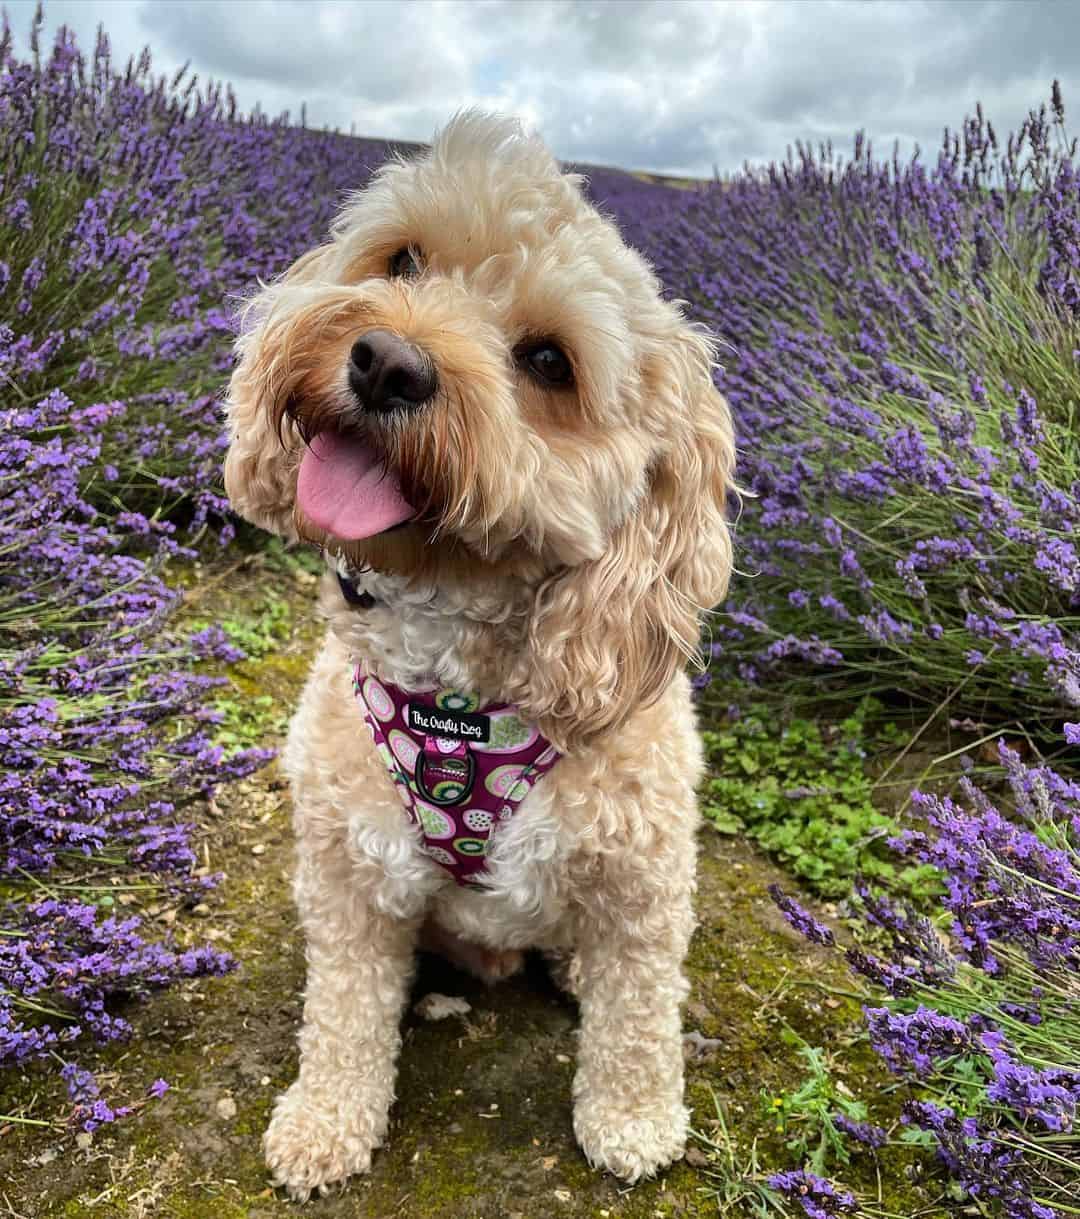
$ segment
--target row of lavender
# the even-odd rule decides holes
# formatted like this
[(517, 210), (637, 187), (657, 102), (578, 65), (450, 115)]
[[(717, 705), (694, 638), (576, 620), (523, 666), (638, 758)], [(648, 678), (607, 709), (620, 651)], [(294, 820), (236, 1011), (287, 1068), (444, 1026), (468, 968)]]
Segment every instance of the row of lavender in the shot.
[[(727, 344), (720, 381), (736, 415), (745, 499), (739, 529), (741, 564), (760, 578), (739, 580), (717, 628), (712, 678), (760, 684), (821, 703), (832, 671), (845, 698), (857, 690), (900, 691), (1000, 732), (1007, 723), (1043, 740), (1072, 763), (1079, 759), (1080, 606), (1080, 179), (1056, 85), (1051, 108), (1034, 114), (1002, 150), (981, 113), (946, 141), (934, 167), (877, 163), (860, 139), (846, 167), (822, 149), (661, 207), (649, 193), (612, 197), (610, 205), (677, 295)], [(1080, 788), (1047, 765), (1027, 766), (1003, 744), (1005, 817), (983, 791), (965, 781), (958, 801), (916, 793), (923, 826), (896, 838), (896, 851), (939, 870), (946, 895), (934, 919), (859, 885), (847, 906), (853, 935), (845, 953), (861, 992), (870, 1044), (906, 1085), (901, 1123), (888, 1130), (834, 1113), (812, 1163), (753, 1187), (763, 1214), (782, 1197), (812, 1217), (879, 1211), (820, 1174), (843, 1166), (854, 1147), (876, 1157), (890, 1143), (932, 1147), (976, 1213), (1042, 1219), (1080, 1213)], [(778, 890), (774, 896), (796, 928), (830, 946), (835, 937)], [(869, 1096), (871, 1113), (896, 1112)]]
[[(187, 808), (214, 785), (248, 773), (268, 758), (262, 749), (223, 756), (198, 662), (237, 658), (214, 631), (184, 639), (168, 626), (177, 598), (160, 579), (160, 565), (208, 530), (229, 541), (220, 487), (221, 425), (217, 396), (230, 352), (230, 295), (279, 270), (324, 232), (337, 200), (385, 155), (385, 148), (260, 120), (238, 123), (229, 94), (151, 78), (148, 57), (117, 71), (102, 36), (87, 63), (63, 31), (48, 55), (27, 62), (16, 59), (5, 20), (0, 45), (0, 899), (0, 1067), (40, 1060), (63, 1073), (79, 1119), (90, 1128), (120, 1111), (79, 1063), (85, 1044), (129, 1035), (115, 1002), (196, 974), (230, 969), (230, 958), (207, 947), (181, 948), (155, 934), (139, 917), (116, 917), (127, 899), (173, 895), (193, 906), (212, 877), (197, 876)], [(179, 503), (185, 538), (168, 519)]]
[(669, 292), (684, 298), (722, 343), (720, 381), (738, 421), (741, 484), (753, 494), (742, 503), (738, 537), (742, 571), (717, 633), (715, 674), (820, 697), (823, 677), (840, 676), (844, 698), (861, 691), (898, 691), (992, 727), (1012, 720), (1053, 736), (1080, 701), (1080, 177), (1056, 83), (1051, 108), (1034, 112), (1003, 148), (982, 113), (949, 135), (934, 165), (877, 162), (860, 136), (851, 161), (799, 147), (798, 156), (659, 208), (648, 196), (613, 204), (633, 238), (654, 261)]
[(180, 949), (146, 936), (139, 917), (116, 917), (116, 903), (140, 890), (197, 902), (197, 892), (215, 878), (198, 876), (183, 807), (219, 782), (249, 773), (268, 759), (265, 750), (249, 750), (226, 758), (210, 739), (215, 717), (203, 702), (215, 679), (191, 671), (198, 661), (235, 659), (236, 653), (216, 628), (180, 639), (162, 628), (176, 599), (153, 569), (159, 560), (180, 551), (169, 530), (130, 510), (107, 521), (87, 503), (80, 488), (101, 466), (100, 428), (109, 411), (104, 403), (77, 408), (58, 390), (34, 404), (0, 409), (0, 900), (0, 1067), (46, 1058), (62, 1071), (80, 1118), (89, 1129), (117, 1114), (79, 1064), (73, 1044), (83, 1034), (103, 1043), (128, 1036), (131, 1026), (106, 1003), (119, 994), (137, 994), (184, 977), (226, 971), (232, 960), (208, 946)]
[[(916, 793), (924, 828), (904, 830), (891, 844), (899, 854), (933, 865), (946, 883), (942, 909), (934, 919), (859, 883), (849, 903), (851, 942), (841, 950), (856, 979), (871, 1046), (904, 1085), (898, 1125), (893, 1101), (874, 1094), (861, 1098), (871, 1117), (889, 1115), (892, 1129), (832, 1114), (815, 1164), (769, 1178), (771, 1189), (799, 1203), (810, 1217), (877, 1212), (820, 1175), (848, 1163), (851, 1149), (876, 1157), (890, 1144), (933, 1148), (963, 1200), (980, 1213), (1015, 1219), (1052, 1219), (1080, 1213), (1080, 840), (1080, 784), (1064, 779), (1048, 766), (1025, 766), (1013, 750), (999, 746), (1008, 785), (1005, 817), (981, 788), (963, 779), (959, 799)], [(772, 896), (790, 922), (812, 942), (836, 948), (836, 936), (777, 888)], [(1072, 744), (1080, 746), (1080, 724), (1067, 731)], [(840, 1153), (830, 1161), (823, 1152), (831, 1147)]]

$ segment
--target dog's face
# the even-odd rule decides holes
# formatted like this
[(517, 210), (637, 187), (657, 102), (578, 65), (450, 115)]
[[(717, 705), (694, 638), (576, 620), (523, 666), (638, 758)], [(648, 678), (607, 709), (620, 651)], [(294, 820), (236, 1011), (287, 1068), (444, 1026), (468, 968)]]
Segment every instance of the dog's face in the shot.
[[(614, 693), (619, 678), (640, 696), (654, 694), (697, 640), (697, 614), (723, 595), (731, 562), (724, 511), (734, 454), (727, 408), (711, 383), (711, 348), (661, 296), (647, 265), (582, 197), (577, 179), (562, 174), (544, 146), (508, 121), (470, 113), (451, 122), (428, 154), (410, 163), (391, 163), (344, 209), (326, 245), (310, 252), (250, 304), (228, 401), (231, 441), (225, 483), (236, 510), (265, 528), (327, 545), (355, 564), (436, 580), (479, 580), (529, 588), (533, 615), (517, 690), (540, 716), (574, 712), (580, 730), (588, 731), (586, 705), (608, 699), (612, 723), (628, 710)], [(576, 654), (597, 694), (565, 689)]]

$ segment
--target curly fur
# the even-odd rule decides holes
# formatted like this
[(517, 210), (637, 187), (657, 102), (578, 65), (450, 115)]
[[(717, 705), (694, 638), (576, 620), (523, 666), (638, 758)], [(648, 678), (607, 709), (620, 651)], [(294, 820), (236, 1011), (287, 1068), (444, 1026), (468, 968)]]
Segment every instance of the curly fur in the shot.
[[(455, 117), (424, 156), (387, 165), (346, 206), (324, 244), (249, 301), (228, 399), (227, 490), (238, 513), (286, 538), (311, 540), (361, 576), (377, 604), (365, 610), (347, 604), (328, 571), (319, 598), (330, 628), (291, 724), (284, 759), (293, 795), (298, 854), (295, 894), (309, 949), (298, 1079), (277, 1103), (264, 1146), (274, 1178), (298, 1198), (367, 1168), (387, 1129), (403, 1011), (417, 942), (458, 949), (464, 962), (495, 976), (510, 971), (525, 947), (557, 954), (582, 1008), (574, 1095), (574, 1131), (589, 1161), (634, 1182), (680, 1155), (685, 1136), (679, 1006), (687, 991), (681, 967), (693, 923), (695, 796), (702, 761), (684, 665), (697, 651), (701, 612), (722, 599), (732, 563), (726, 509), (734, 459), (730, 415), (712, 380), (713, 347), (662, 294), (648, 265), (582, 196), (578, 177), (563, 174), (543, 144), (511, 121), (473, 112)], [(518, 705), (566, 755), (492, 840), (483, 891), (461, 888), (424, 853), (354, 705), (349, 673), (356, 663), (406, 688), (429, 679)], [(294, 496), (302, 444), (324, 426), (365, 428), (386, 454), (419, 517), (405, 526), (359, 543), (328, 537), (303, 516)], [(427, 351), (438, 372), (440, 391), (433, 403), (404, 417), (361, 417), (344, 380), (349, 347), (369, 328), (387, 328)], [(574, 388), (553, 390), (528, 379), (513, 355), (523, 341), (557, 340), (574, 366)], [(414, 280), (389, 280), (388, 259), (407, 245), (423, 266)]]

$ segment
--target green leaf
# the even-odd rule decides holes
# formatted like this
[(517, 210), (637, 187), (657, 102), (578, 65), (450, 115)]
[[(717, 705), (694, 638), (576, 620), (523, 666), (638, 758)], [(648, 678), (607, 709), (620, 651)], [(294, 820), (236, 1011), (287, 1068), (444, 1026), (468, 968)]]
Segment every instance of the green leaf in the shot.
[(705, 815), (712, 827), (720, 833), (727, 835), (739, 834), (745, 830), (745, 823), (738, 817), (733, 814), (716, 809), (705, 808)]

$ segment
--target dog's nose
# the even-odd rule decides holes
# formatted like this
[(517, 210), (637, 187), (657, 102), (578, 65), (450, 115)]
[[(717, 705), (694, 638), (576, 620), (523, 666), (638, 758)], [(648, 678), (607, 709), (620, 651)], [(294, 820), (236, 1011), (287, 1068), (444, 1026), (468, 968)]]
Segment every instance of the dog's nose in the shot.
[(387, 330), (375, 329), (361, 336), (352, 346), (348, 369), (349, 385), (365, 409), (375, 412), (386, 412), (396, 409), (407, 410), (421, 405), (433, 396), (437, 388), (437, 377), (433, 363), (420, 349)]

